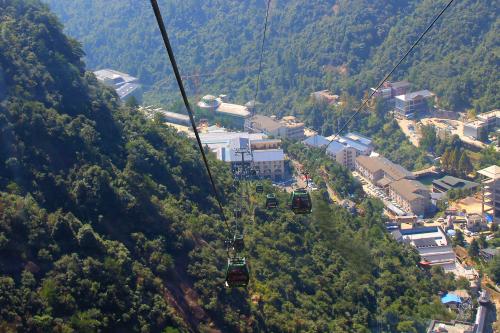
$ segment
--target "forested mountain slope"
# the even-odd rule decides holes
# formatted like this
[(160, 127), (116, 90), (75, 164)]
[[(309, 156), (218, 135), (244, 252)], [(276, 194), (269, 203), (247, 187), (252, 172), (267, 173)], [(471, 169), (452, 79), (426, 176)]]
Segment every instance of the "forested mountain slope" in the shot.
[[(344, 90), (359, 97), (372, 85), (378, 82), (427, 25), (447, 1), (415, 0), (386, 0), (379, 2), (368, 0), (344, 0), (312, 1), (292, 0), (288, 1), (272, 1), (265, 55), (260, 100), (266, 102), (268, 111), (282, 113), (307, 97), (311, 91), (327, 88), (337, 92)], [(192, 74), (218, 73), (201, 77), (197, 92), (192, 79), (187, 82), (192, 94), (227, 93), (234, 99), (243, 103), (253, 98), (265, 9), (265, 2), (261, 0), (242, 1), (234, 0), (175, 0), (160, 2), (182, 71), (185, 75)], [(458, 110), (472, 106), (482, 110), (498, 106), (498, 0), (465, 0), (453, 5), (431, 33), (422, 43), (418, 51), (397, 74), (397, 78), (408, 78), (415, 83), (415, 88), (430, 88), (442, 96), (442, 105)], [(113, 67), (139, 76), (149, 87), (148, 100), (171, 103), (175, 87), (172, 80), (164, 80), (168, 68), (148, 1), (102, 1), (96, 0), (82, 1), (46, 0), (66, 25), (67, 32), (82, 41), (91, 68)]]
[[(99, 84), (94, 76), (85, 70), (80, 44), (64, 35), (56, 18), (37, 0), (2, 0), (0, 4), (0, 201), (0, 331), (5, 332), (327, 332), (368, 332), (379, 329), (389, 332), (424, 332), (427, 319), (448, 316), (436, 296), (439, 291), (455, 288), (454, 282), (440, 270), (424, 271), (417, 267), (419, 258), (414, 250), (394, 242), (384, 230), (381, 203), (369, 199), (362, 202), (363, 216), (354, 217), (339, 207), (327, 205), (320, 194), (314, 197), (315, 209), (311, 216), (295, 216), (282, 205), (274, 211), (262, 210), (264, 197), (250, 193), (244, 207), (247, 250), (251, 273), (250, 288), (230, 290), (223, 286), (226, 255), (224, 247), (225, 232), (216, 210), (198, 153), (192, 142), (160, 124), (146, 120), (133, 108), (119, 105), (115, 93)], [(308, 157), (300, 146), (295, 153), (311, 170), (326, 169), (339, 189), (354, 186), (347, 171), (311, 152)], [(209, 158), (228, 213), (236, 206), (238, 192), (225, 165)], [(271, 184), (265, 183), (265, 192), (277, 191)], [(282, 203), (286, 200), (286, 193), (275, 192)]]

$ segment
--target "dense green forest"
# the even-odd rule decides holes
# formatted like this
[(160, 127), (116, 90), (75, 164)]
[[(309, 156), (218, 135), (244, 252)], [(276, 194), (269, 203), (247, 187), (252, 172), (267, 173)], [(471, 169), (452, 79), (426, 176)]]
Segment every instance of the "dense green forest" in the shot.
[[(429, 272), (418, 268), (419, 257), (413, 249), (394, 242), (384, 229), (381, 202), (357, 198), (364, 209), (362, 216), (354, 217), (341, 208), (326, 203), (323, 188), (314, 197), (314, 213), (307, 217), (295, 217), (284, 205), (287, 195), (265, 182), (265, 192), (275, 191), (281, 203), (277, 210), (264, 210), (264, 197), (253, 193), (254, 184), (234, 184), (227, 166), (209, 157), (228, 214), (236, 206), (238, 189), (246, 192), (244, 224), (251, 277), (250, 288), (230, 290), (223, 286), (226, 253), (224, 247), (225, 232), (203, 171), (198, 152), (192, 142), (158, 123), (146, 120), (132, 107), (119, 105), (115, 93), (99, 84), (85, 68), (81, 44), (65, 36), (57, 19), (37, 0), (5, 0), (0, 2), (0, 192), (0, 331), (7, 332), (333, 332), (423, 332), (428, 319), (448, 317), (437, 296), (438, 292), (455, 288), (455, 281), (438, 269)], [(323, 165), (337, 190), (355, 191), (358, 186), (344, 169), (318, 157), (316, 168)]]
[[(381, 79), (445, 4), (446, 0), (386, 0), (379, 2), (368, 0), (344, 0), (312, 1), (292, 0), (288, 1), (272, 1), (259, 100), (264, 103), (265, 112), (278, 114), (289, 113), (303, 104), (312, 90), (330, 89), (336, 93), (345, 92), (358, 98)], [(194, 79), (186, 79), (191, 95), (227, 93), (235, 101), (243, 103), (253, 98), (265, 9), (265, 0), (208, 0), (165, 0), (160, 2), (182, 72), (186, 75), (216, 73), (199, 78), (197, 90)], [(498, 0), (465, 0), (453, 4), (415, 52), (395, 74), (394, 79), (410, 79), (415, 89), (422, 88), (433, 90), (440, 96), (440, 105), (457, 111), (472, 107), (481, 112), (498, 106), (499, 27)], [(82, 42), (90, 68), (112, 67), (138, 76), (147, 85), (146, 101), (171, 104), (177, 94), (171, 77), (165, 81), (166, 74), (170, 72), (148, 1), (129, 0), (86, 1), (45, 0), (64, 22), (68, 33)]]

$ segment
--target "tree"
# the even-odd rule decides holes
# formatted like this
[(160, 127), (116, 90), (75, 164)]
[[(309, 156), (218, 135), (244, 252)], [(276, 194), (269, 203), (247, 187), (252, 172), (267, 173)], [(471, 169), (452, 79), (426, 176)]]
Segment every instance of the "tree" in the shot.
[(468, 155), (465, 151), (463, 151), (459, 161), (458, 168), (460, 175), (465, 177), (466, 176), (471, 172), (472, 172), (473, 168), (472, 164)]
[(463, 247), (465, 245), (465, 241), (464, 236), (461, 230), (457, 229), (456, 232), (454, 239), (454, 244)]
[(479, 245), (476, 239), (473, 239), (468, 249), (468, 255), (474, 259), (478, 257), (479, 253), (480, 250)]
[(500, 283), (500, 257), (499, 255), (495, 255), (489, 264), (488, 271), (490, 278), (496, 283)]

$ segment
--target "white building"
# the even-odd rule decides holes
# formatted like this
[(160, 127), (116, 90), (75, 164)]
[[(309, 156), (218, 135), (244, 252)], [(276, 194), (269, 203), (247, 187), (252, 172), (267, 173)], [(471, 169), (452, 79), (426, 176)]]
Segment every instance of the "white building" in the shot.
[(125, 73), (110, 69), (103, 69), (94, 72), (95, 77), (96, 75), (97, 80), (110, 87), (114, 88), (119, 97), (122, 101), (126, 100), (128, 97), (133, 96), (139, 100), (141, 99), (142, 90), (138, 78), (137, 78)]
[[(355, 161), (357, 156), (364, 155), (369, 155), (373, 150), (373, 146), (371, 140), (356, 133), (348, 133), (347, 135), (336, 138), (328, 138), (318, 135), (310, 137), (303, 141), (306, 146), (320, 148), (329, 144), (326, 152), (330, 157), (338, 162), (338, 163), (351, 170), (355, 170)], [(335, 140), (330, 143), (331, 139)]]
[(227, 95), (219, 95), (219, 98), (212, 95), (205, 95), (197, 104), (197, 106), (202, 109), (208, 110), (213, 112), (215, 116), (219, 116), (224, 118), (230, 120), (234, 126), (242, 128), (244, 124), (246, 119), (251, 116), (251, 112), (249, 110), (246, 106), (226, 102)]
[(414, 246), (420, 254), (422, 261), (428, 262), (432, 266), (437, 265), (442, 266), (446, 272), (453, 271), (456, 269), (456, 256), (453, 250), (451, 243), (449, 243), (445, 233), (440, 227), (434, 227), (427, 227), (397, 230), (392, 232), (392, 234), (396, 240)]
[(500, 166), (493, 165), (478, 171), (481, 176), (482, 194), (482, 214), (487, 220), (491, 218), (496, 223), (500, 223)]
[(214, 132), (210, 133), (200, 133), (200, 138), (203, 144), (208, 146), (212, 151), (216, 153), (218, 159), (231, 164), (233, 169), (242, 164), (242, 158), (241, 154), (237, 153), (237, 149), (247, 149), (248, 153), (244, 154), (245, 164), (252, 164), (257, 171), (259, 176), (276, 180), (281, 180), (285, 173), (284, 162), (285, 158), (283, 150), (280, 148), (281, 140), (272, 139), (268, 139), (266, 135), (261, 133), (233, 132)]
[(305, 135), (304, 133), (305, 127), (304, 123), (298, 122), (294, 116), (286, 116), (279, 120), (274, 117), (270, 117), (262, 115), (255, 115), (245, 120), (245, 129), (251, 132), (260, 132), (277, 138), (298, 139), (303, 139)]

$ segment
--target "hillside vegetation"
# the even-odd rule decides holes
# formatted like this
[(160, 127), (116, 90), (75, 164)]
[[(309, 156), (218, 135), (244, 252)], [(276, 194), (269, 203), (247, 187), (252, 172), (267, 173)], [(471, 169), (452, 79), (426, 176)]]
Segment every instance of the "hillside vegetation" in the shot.
[[(193, 142), (158, 123), (147, 121), (132, 107), (118, 105), (115, 93), (99, 84), (85, 68), (80, 44), (64, 35), (56, 18), (37, 0), (5, 0), (0, 2), (0, 140), (0, 331), (8, 332), (370, 332), (378, 329), (387, 332), (424, 332), (428, 319), (448, 317), (436, 294), (456, 287), (454, 281), (437, 268), (429, 272), (416, 267), (420, 258), (413, 249), (394, 242), (384, 229), (381, 202), (358, 198), (364, 215), (354, 217), (338, 206), (326, 204), (324, 187), (314, 197), (314, 213), (310, 216), (295, 216), (285, 208), (286, 195), (265, 182), (265, 192), (276, 192), (281, 204), (275, 211), (263, 210), (264, 197), (253, 193), (254, 183), (235, 187), (228, 166), (209, 158), (228, 213), (236, 206), (238, 190), (246, 192), (244, 225), (251, 276), (250, 288), (229, 290), (223, 286), (226, 252), (223, 246), (225, 233)], [(292, 148), (299, 159), (315, 161), (307, 167), (314, 171), (325, 167), (337, 190), (357, 188), (347, 171), (322, 158), (318, 153)]]
[[(337, 93), (344, 91), (360, 98), (369, 87), (377, 83), (443, 7), (447, 1), (415, 0), (386, 0), (379, 2), (368, 0), (286, 1), (272, 1), (265, 54), (260, 101), (264, 102), (266, 111), (278, 114), (287, 113), (302, 103), (312, 91), (328, 88)], [(243, 103), (253, 98), (265, 9), (265, 1), (213, 0), (182, 0), (167, 1), (160, 1), (167, 25), (182, 71), (185, 75), (215, 73), (200, 78), (197, 91), (194, 79), (186, 79), (191, 95), (227, 93), (234, 100)], [(499, 27), (498, 0), (465, 0), (453, 4), (413, 55), (395, 75), (395, 79), (410, 79), (416, 88), (427, 88), (436, 92), (441, 98), (442, 106), (456, 110), (472, 107), (482, 111), (498, 106)], [(112, 67), (138, 76), (147, 86), (147, 101), (171, 104), (177, 94), (172, 79), (164, 80), (169, 71), (152, 13), (148, 1), (120, 0), (101, 1), (97, 0), (81, 1), (45, 0), (63, 21), (69, 34), (82, 41), (90, 68)]]

